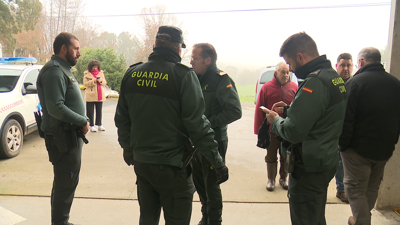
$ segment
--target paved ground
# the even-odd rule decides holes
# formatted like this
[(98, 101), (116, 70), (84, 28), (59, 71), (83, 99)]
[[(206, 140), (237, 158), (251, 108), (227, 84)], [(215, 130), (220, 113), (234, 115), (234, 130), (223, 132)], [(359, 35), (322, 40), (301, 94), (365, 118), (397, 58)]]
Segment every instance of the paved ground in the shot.
[[(88, 225), (138, 224), (139, 209), (136, 196), (135, 175), (133, 169), (125, 164), (122, 157), (122, 151), (117, 142), (116, 129), (113, 122), (116, 101), (106, 101), (103, 110), (105, 132), (93, 133), (88, 133), (89, 144), (84, 147), (81, 176), (71, 214), (71, 222)], [(264, 159), (265, 150), (256, 147), (256, 137), (253, 133), (253, 125), (254, 103), (243, 103), (243, 118), (229, 126), (229, 144), (227, 158), (227, 165), (230, 170), (230, 180), (222, 185), (224, 200), (223, 224), (290, 224), (290, 219), (286, 192), (279, 185), (274, 192), (265, 191), (266, 177), (266, 171)], [(25, 137), (24, 147), (18, 157), (7, 160), (0, 160), (0, 225), (22, 224), (27, 225), (50, 224), (50, 201), (49, 197), (52, 183), (52, 167), (47, 158), (43, 140), (38, 137), (37, 132)], [(335, 185), (333, 180), (329, 186), (328, 201), (326, 208), (326, 218), (329, 225), (347, 224), (347, 219), (351, 213), (349, 205), (341, 203), (335, 196)], [(391, 225), (400, 224), (400, 217), (391, 211), (377, 211), (373, 210), (373, 224), (380, 225)], [(192, 225), (200, 220), (200, 206), (196, 193), (193, 206)], [(163, 219), (159, 224), (164, 224)]]

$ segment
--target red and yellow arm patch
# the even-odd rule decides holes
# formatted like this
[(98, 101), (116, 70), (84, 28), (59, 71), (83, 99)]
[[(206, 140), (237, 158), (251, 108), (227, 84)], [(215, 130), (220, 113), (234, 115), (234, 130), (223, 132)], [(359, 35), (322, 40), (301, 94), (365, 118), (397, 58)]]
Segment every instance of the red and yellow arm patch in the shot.
[(231, 88), (232, 86), (232, 84), (230, 84), (225, 87), (227, 88)]
[(311, 94), (312, 94), (313, 90), (313, 89), (307, 87), (303, 87), (302, 90)]

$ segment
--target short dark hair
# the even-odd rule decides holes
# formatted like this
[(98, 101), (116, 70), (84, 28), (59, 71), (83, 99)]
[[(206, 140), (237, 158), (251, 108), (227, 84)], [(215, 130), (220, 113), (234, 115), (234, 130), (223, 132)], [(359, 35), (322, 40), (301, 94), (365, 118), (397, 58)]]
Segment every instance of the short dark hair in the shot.
[(217, 54), (215, 49), (212, 44), (206, 43), (198, 43), (194, 45), (193, 48), (201, 48), (202, 50), (200, 56), (204, 59), (210, 57), (212, 63), (215, 63), (217, 60)]
[[(171, 49), (175, 51), (179, 51), (177, 50), (182, 47), (181, 43), (170, 41), (164, 39), (171, 39), (171, 36), (168, 34), (164, 34), (164, 33), (162, 34), (158, 34), (159, 37), (162, 37), (160, 38), (156, 38), (155, 47), (163, 47)], [(163, 38), (164, 37), (166, 38)]]
[(337, 59), (337, 63), (339, 63), (341, 59), (345, 60), (349, 60), (353, 61), (352, 59), (352, 55), (348, 53), (343, 53), (339, 55)]
[(285, 40), (280, 49), (280, 54), (279, 52), (280, 57), (282, 57), (286, 54), (289, 58), (296, 59), (297, 52), (298, 53), (302, 53), (312, 57), (318, 57), (319, 55), (317, 47), (315, 42), (309, 35), (304, 32), (300, 32), (290, 36), (289, 38)]
[(377, 48), (371, 47), (365, 47), (360, 52), (359, 51), (358, 58), (362, 58), (367, 63), (376, 63), (376, 62), (380, 63), (381, 61), (381, 56), (380, 52)]
[(89, 62), (87, 66), (88, 73), (89, 72), (91, 72), (91, 69), (95, 66), (97, 66), (99, 71), (101, 71), (101, 65), (99, 61), (97, 60), (93, 60)]
[(61, 32), (63, 33), (58, 34), (55, 39), (53, 45), (53, 50), (55, 55), (59, 54), (61, 50), (61, 48), (64, 44), (67, 48), (68, 47), (72, 44), (71, 39), (74, 39), (78, 41), (80, 40), (74, 35), (70, 33), (66, 32)]

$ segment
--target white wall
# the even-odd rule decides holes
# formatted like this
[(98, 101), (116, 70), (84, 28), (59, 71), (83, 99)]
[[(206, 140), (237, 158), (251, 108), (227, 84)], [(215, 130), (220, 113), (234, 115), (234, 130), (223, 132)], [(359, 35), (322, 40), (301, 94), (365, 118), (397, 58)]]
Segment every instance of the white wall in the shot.
[[(379, 191), (378, 200), (377, 198), (376, 207), (378, 209), (382, 209), (389, 208), (400, 207), (400, 193), (399, 195), (400, 187), (400, 143), (398, 143), (395, 150), (393, 155), (388, 162), (385, 168), (384, 176)], [(398, 63), (400, 59), (400, 0), (392, 0), (392, 5), (390, 27), (389, 36), (388, 49), (386, 69), (389, 73), (395, 76), (400, 79), (400, 63)]]

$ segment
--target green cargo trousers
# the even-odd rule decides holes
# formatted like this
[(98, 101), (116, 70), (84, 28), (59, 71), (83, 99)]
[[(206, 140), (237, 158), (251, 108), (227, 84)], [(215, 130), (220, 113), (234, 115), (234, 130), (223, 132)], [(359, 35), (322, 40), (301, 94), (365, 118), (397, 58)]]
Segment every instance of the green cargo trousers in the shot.
[[(212, 167), (210, 162), (203, 156), (198, 152), (195, 157), (192, 161), (193, 169), (193, 181), (199, 196), (202, 206), (201, 210), (202, 212), (202, 219), (206, 224), (211, 225), (220, 225), (222, 221), (222, 210), (223, 206), (222, 199), (222, 195), (220, 185), (216, 184), (218, 177), (215, 171)], [(218, 148), (219, 152), (223, 159), (225, 164), (225, 157), (227, 149), (227, 141), (218, 141)]]
[(288, 193), (290, 212), (292, 225), (326, 225), (325, 214), (325, 209), (327, 197), (327, 190), (329, 183), (336, 173), (338, 165), (327, 171), (323, 172), (307, 172), (302, 168), (296, 165), (293, 173), (290, 174), (289, 179), (289, 186)]
[[(79, 181), (79, 176), (80, 172), (83, 142), (81, 138), (78, 138), (78, 146), (71, 149), (69, 151), (67, 154), (55, 152), (52, 153), (58, 155), (54, 158), (58, 158), (57, 162), (53, 163), (54, 178), (51, 196), (51, 215), (52, 225), (63, 225), (68, 224), (69, 216), (70, 211), (74, 197), (75, 191)], [(58, 151), (58, 149), (50, 146), (52, 144), (46, 139), (46, 146), (50, 151), (54, 150)]]
[(191, 172), (177, 167), (166, 165), (142, 163), (135, 161), (134, 164), (134, 168), (137, 178), (137, 192), (140, 209), (140, 214), (139, 225), (159, 225), (161, 208), (163, 209), (164, 217), (166, 225), (189, 225), (191, 216), (192, 208), (193, 195), (195, 191), (191, 176)]

